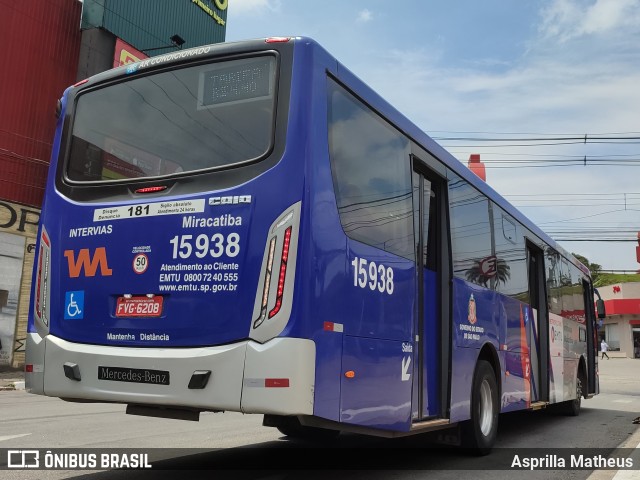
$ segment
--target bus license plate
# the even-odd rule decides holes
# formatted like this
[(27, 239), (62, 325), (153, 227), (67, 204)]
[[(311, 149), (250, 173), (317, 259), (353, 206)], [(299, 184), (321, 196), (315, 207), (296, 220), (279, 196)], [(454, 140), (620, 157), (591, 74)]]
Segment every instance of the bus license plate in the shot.
[(116, 307), (115, 317), (158, 317), (162, 315), (163, 300), (163, 296), (146, 297), (148, 296), (134, 296), (130, 297), (118, 297)]

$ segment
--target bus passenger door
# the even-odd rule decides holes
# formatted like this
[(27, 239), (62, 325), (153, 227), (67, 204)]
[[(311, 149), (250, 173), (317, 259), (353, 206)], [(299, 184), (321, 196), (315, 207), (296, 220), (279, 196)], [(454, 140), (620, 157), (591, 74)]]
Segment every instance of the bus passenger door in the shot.
[(414, 157), (413, 188), (414, 210), (414, 230), (416, 234), (417, 306), (415, 329), (416, 334), (415, 343), (417, 351), (414, 355), (416, 362), (414, 370), (413, 401), (412, 416), (414, 422), (430, 418), (442, 416), (442, 407), (448, 399), (448, 390), (444, 385), (442, 367), (444, 358), (448, 358), (448, 341), (443, 342), (442, 299), (441, 277), (442, 269), (441, 263), (449, 256), (441, 254), (442, 242), (442, 209), (443, 182), (439, 182), (437, 176), (428, 170), (418, 159)]
[(588, 394), (595, 394), (599, 393), (599, 387), (597, 373), (597, 354), (595, 338), (596, 315), (594, 301), (594, 293), (592, 285), (583, 278), (582, 282), (585, 310), (585, 322), (587, 350), (586, 356), (587, 360), (587, 375), (588, 385), (586, 386)]
[(549, 324), (545, 282), (544, 260), (543, 251), (531, 243), (527, 243), (527, 252), (529, 287), (529, 294), (531, 310), (531, 316), (526, 327), (526, 336), (529, 353), (530, 371), (528, 372), (530, 389), (530, 399), (531, 403), (548, 400), (548, 390)]

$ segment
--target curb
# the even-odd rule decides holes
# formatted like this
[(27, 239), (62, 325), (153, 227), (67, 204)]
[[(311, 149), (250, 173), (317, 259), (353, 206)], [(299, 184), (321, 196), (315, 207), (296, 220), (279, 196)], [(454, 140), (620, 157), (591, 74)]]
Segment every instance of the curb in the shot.
[[(638, 478), (638, 472), (635, 470), (595, 470), (586, 480), (610, 480), (614, 479), (619, 480)], [(638, 428), (627, 440), (619, 445), (611, 454), (615, 456), (617, 449), (633, 449), (640, 448), (640, 428)], [(632, 475), (634, 476), (628, 476), (627, 474)]]
[(2, 381), (0, 381), (0, 392), (5, 391), (25, 390), (25, 379), (19, 379), (15, 378), (13, 379), (5, 379)]

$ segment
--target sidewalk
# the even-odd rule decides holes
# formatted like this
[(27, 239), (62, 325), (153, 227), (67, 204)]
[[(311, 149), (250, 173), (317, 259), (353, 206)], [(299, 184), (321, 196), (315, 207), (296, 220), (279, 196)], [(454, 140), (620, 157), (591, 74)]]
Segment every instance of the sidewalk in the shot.
[(14, 369), (16, 368), (2, 366), (0, 369), (0, 391), (9, 390), (17, 390), (24, 389), (24, 373), (23, 369)]

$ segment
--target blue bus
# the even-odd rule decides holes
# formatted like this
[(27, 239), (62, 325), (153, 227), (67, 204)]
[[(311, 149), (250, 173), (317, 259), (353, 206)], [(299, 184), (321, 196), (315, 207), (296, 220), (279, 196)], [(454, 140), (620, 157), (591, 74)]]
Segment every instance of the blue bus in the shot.
[(155, 57), (98, 74), (67, 89), (58, 104), (58, 120), (40, 225), (32, 286), (25, 369), (28, 392), (72, 401), (125, 403), (127, 414), (194, 420), (204, 411), (228, 411), (263, 415), (263, 423), (291, 437), (330, 438), (342, 431), (394, 438), (444, 429), (459, 433), (460, 444), (488, 453), (495, 442), (500, 413), (555, 407), (577, 416), (582, 400), (598, 394), (594, 291), (588, 270), (510, 204), (309, 37), (280, 37), (204, 46)]

